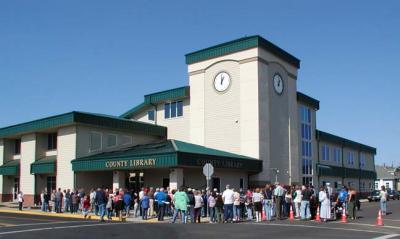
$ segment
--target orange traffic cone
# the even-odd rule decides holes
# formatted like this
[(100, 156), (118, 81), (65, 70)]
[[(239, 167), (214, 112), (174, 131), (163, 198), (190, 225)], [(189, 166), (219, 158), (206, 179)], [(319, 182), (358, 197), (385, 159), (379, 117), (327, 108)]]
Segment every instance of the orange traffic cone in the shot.
[(341, 222), (343, 223), (347, 223), (347, 218), (345, 209), (343, 206), (342, 218)]
[(377, 219), (376, 226), (384, 226), (382, 218), (382, 215), (381, 210), (379, 210)]
[(294, 214), (293, 209), (291, 204), (290, 209), (290, 215), (289, 220), (294, 220)]
[(266, 217), (265, 210), (262, 210), (262, 221), (266, 221)]
[(320, 215), (320, 207), (317, 207), (317, 212), (315, 221), (317, 222), (321, 222)]

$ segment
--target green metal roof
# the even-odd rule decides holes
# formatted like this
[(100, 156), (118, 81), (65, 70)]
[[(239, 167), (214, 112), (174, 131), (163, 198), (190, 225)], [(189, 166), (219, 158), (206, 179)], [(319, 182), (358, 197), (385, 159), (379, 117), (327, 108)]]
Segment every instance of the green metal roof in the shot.
[(314, 109), (319, 110), (320, 106), (320, 102), (317, 100), (303, 93), (299, 92), (297, 92), (297, 101), (299, 101), (308, 105), (312, 106)]
[(245, 37), (224, 43), (190, 53), (185, 55), (186, 59), (186, 64), (191, 64), (202, 61), (241, 51), (257, 47), (263, 48), (264, 49), (292, 65), (300, 69), (300, 60), (295, 57), (267, 40), (258, 35), (253, 36)]
[(5, 175), (14, 176), (19, 174), (20, 162), (20, 160), (18, 159), (14, 160), (12, 160), (7, 162), (4, 164), (0, 166), (0, 175)]
[(56, 171), (56, 164), (57, 156), (50, 156), (43, 158), (35, 161), (35, 162), (31, 164), (31, 170), (30, 168), (31, 174), (54, 174)]
[(320, 176), (328, 176), (335, 177), (350, 178), (371, 179), (376, 179), (376, 172), (374, 171), (364, 170), (352, 168), (347, 168), (336, 166), (317, 164), (317, 174)]
[[(205, 147), (176, 140), (167, 140), (157, 143), (135, 146), (118, 151), (103, 153), (86, 157), (78, 158), (72, 161), (72, 167), (74, 171), (97, 171), (121, 169), (129, 170), (130, 169), (157, 168), (182, 167), (202, 167), (205, 163), (210, 162), (217, 168), (224, 168), (239, 169), (258, 172), (261, 171), (261, 161), (256, 159), (240, 155)], [(150, 165), (146, 162), (151, 162)], [(116, 165), (117, 162), (121, 165)]]
[(322, 140), (342, 145), (345, 147), (347, 147), (351, 148), (355, 150), (358, 150), (370, 153), (375, 155), (376, 153), (376, 148), (359, 143), (354, 141), (337, 136), (329, 133), (318, 130), (316, 130), (316, 134), (317, 140)]
[(123, 118), (101, 114), (74, 111), (67, 113), (49, 117), (24, 123), (6, 127), (0, 129), (0, 138), (2, 138), (35, 132), (74, 124), (86, 124), (123, 130), (131, 132), (166, 137), (168, 128), (147, 123), (129, 120)]
[(144, 96), (144, 102), (134, 107), (121, 115), (120, 117), (125, 118), (131, 118), (134, 114), (138, 113), (147, 107), (162, 102), (171, 101), (180, 99), (187, 98), (190, 96), (190, 87), (188, 86), (183, 86), (185, 87), (181, 87), (173, 89), (163, 91), (150, 94)]

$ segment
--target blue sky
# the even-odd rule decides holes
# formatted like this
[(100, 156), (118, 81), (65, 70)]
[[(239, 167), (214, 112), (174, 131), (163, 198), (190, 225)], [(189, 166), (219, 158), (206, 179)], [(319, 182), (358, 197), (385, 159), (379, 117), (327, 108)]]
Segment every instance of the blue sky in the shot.
[(188, 84), (187, 69), (184, 60), (184, 54), (216, 44), (249, 35), (259, 34), (302, 60), (298, 78), (298, 90), (310, 95), (321, 101), (321, 107), (317, 115), (317, 125), (319, 129), (370, 145), (378, 148), (377, 163), (400, 164), (400, 129), (399, 125), (400, 111), (399, 89), (400, 51), (400, 3), (395, 0), (382, 2), (376, 5), (374, 1), (287, 1), (107, 1), (103, 0), (83, 1), (43, 1), (18, 0), (0, 2), (0, 82), (1, 86), (0, 115), (0, 127), (75, 110), (119, 115), (142, 101), (143, 95)]

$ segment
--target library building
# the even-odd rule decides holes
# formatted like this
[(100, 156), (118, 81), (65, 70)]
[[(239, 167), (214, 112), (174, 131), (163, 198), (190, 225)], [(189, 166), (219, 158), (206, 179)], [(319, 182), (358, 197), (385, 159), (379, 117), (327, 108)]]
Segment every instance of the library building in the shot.
[(373, 189), (376, 176), (374, 164), (376, 148), (316, 129), (316, 114), (320, 107), (319, 101), (297, 90), (300, 60), (262, 37), (257, 35), (238, 39), (193, 52), (185, 55), (188, 72), (188, 85), (145, 95), (142, 101), (116, 116), (75, 111), (0, 128), (0, 201), (15, 201), (18, 191), (23, 191), (26, 206), (36, 204), (42, 190), (67, 189), (80, 189), (86, 191), (97, 187), (137, 189), (144, 187), (166, 187), (175, 188), (183, 186), (199, 189), (205, 188), (207, 184), (202, 167), (207, 163), (214, 165), (214, 172), (209, 182), (211, 187), (221, 190), (228, 184), (237, 189), (246, 189), (271, 183), (324, 185), (329, 182), (333, 187), (351, 186), (360, 192), (368, 192)]

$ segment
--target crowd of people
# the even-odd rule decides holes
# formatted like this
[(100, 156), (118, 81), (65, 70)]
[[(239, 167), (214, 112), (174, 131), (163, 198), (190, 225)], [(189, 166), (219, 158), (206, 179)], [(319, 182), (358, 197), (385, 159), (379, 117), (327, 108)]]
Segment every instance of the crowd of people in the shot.
[[(338, 207), (343, 208), (350, 219), (357, 219), (356, 213), (359, 208), (358, 197), (356, 189), (343, 187), (335, 196), (329, 183), (317, 190), (312, 186), (305, 185), (287, 186), (277, 183), (273, 185), (268, 183), (265, 187), (251, 190), (234, 189), (227, 185), (224, 191), (220, 192), (216, 188), (212, 190), (199, 190), (182, 187), (176, 190), (170, 190), (170, 188), (143, 188), (138, 192), (121, 189), (113, 191), (107, 188), (92, 189), (87, 195), (83, 189), (74, 191), (57, 189), (51, 192), (43, 191), (40, 196), (42, 211), (48, 211), (56, 213), (82, 213), (85, 218), (90, 214), (99, 215), (101, 221), (115, 217), (121, 218), (126, 217), (140, 217), (144, 220), (154, 218), (162, 222), (165, 216), (172, 217), (172, 223), (176, 222), (178, 218), (184, 223), (200, 223), (203, 217), (208, 217), (210, 223), (231, 223), (247, 220), (256, 222), (286, 219), (292, 213), (294, 218), (302, 220), (312, 220), (318, 212), (322, 222), (330, 220)], [(386, 213), (386, 201), (381, 201), (382, 212)], [(386, 192), (383, 187), (382, 192)], [(386, 198), (384, 194), (382, 198)]]

